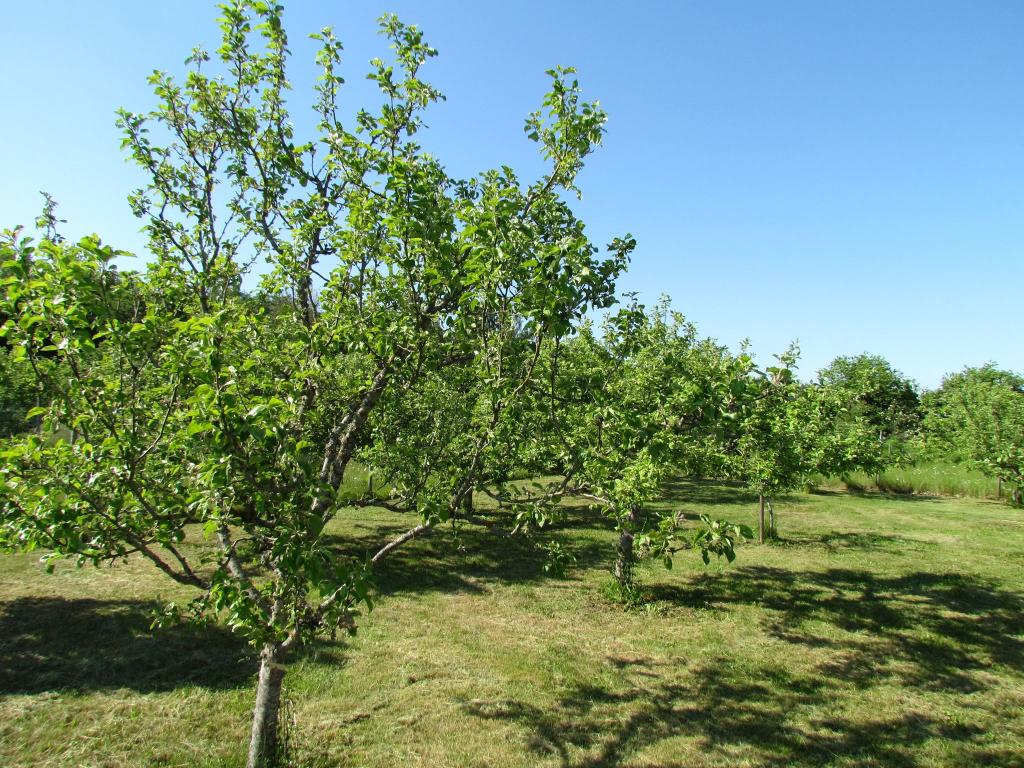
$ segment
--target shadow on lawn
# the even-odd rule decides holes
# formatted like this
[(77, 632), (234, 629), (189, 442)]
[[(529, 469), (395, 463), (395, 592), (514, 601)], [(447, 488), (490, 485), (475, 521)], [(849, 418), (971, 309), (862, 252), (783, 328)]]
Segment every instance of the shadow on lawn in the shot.
[[(552, 578), (543, 570), (548, 555), (528, 538), (520, 535), (512, 536), (476, 525), (463, 525), (456, 532), (446, 525), (437, 528), (427, 535), (400, 547), (378, 566), (375, 576), (376, 587), (383, 595), (437, 591), (478, 593), (485, 591), (487, 582), (516, 583), (539, 582)], [(568, 575), (580, 569), (610, 567), (614, 560), (613, 524), (606, 517), (582, 504), (567, 504), (563, 510), (564, 516), (546, 532), (543, 541), (556, 541), (577, 560)], [(362, 560), (418, 522), (411, 518), (408, 525), (376, 525), (367, 527), (368, 534), (357, 537), (325, 536), (328, 546), (339, 556)], [(500, 526), (508, 523), (500, 517), (492, 515), (491, 520)], [(478, 515), (485, 518), (489, 512), (483, 509)]]
[(908, 713), (889, 719), (868, 716), (854, 721), (840, 716), (818, 718), (801, 727), (790, 724), (789, 718), (802, 707), (823, 707), (829, 692), (819, 681), (791, 676), (776, 669), (746, 670), (740, 675), (729, 670), (728, 661), (721, 659), (675, 673), (669, 682), (667, 671), (655, 681), (643, 681), (619, 693), (582, 685), (561, 698), (553, 708), (518, 701), (468, 702), (464, 710), (481, 718), (519, 722), (531, 730), (526, 747), (538, 755), (556, 755), (560, 765), (582, 768), (609, 768), (627, 763), (641, 750), (669, 739), (687, 739), (689, 743), (676, 742), (676, 750), (647, 764), (662, 766), (749, 764), (775, 766), (819, 766), (827, 764), (892, 766), (909, 768), (921, 765), (916, 754), (921, 745), (932, 739), (955, 742), (960, 765), (1011, 765), (1012, 752), (988, 749), (981, 741), (985, 730), (978, 725), (946, 723), (934, 716)]
[(664, 483), (662, 489), (665, 501), (691, 503), (705, 505), (736, 505), (754, 507), (758, 504), (758, 495), (739, 483), (727, 481), (678, 478)]
[(480, 718), (510, 720), (530, 729), (526, 746), (540, 754), (557, 756), (562, 765), (595, 768), (620, 765), (644, 749), (674, 738), (680, 740), (663, 748), (673, 759), (658, 765), (726, 764), (743, 760), (759, 765), (812, 766), (828, 764), (911, 767), (925, 764), (920, 749), (927, 741), (942, 740), (951, 765), (1019, 765), (1020, 756), (989, 748), (983, 728), (968, 717), (951, 719), (911, 710), (889, 718), (861, 708), (855, 717), (834, 706), (855, 691), (886, 687), (879, 695), (898, 705), (903, 690), (945, 692), (960, 696), (985, 686), (985, 672), (995, 665), (1020, 670), (1024, 664), (1024, 599), (975, 577), (959, 574), (916, 573), (892, 578), (874, 576), (866, 571), (838, 569), (806, 573), (751, 566), (723, 575), (703, 577), (691, 589), (661, 588), (656, 598), (721, 608), (754, 604), (766, 609), (767, 634), (792, 646), (792, 654), (820, 660), (809, 673), (795, 673), (771, 662), (736, 667), (726, 658), (657, 663), (642, 659), (608, 659), (620, 679), (611, 686), (578, 685), (551, 707), (510, 700), (467, 702), (463, 707)]
[(797, 535), (786, 537), (781, 540), (781, 544), (798, 546), (811, 545), (819, 545), (832, 552), (848, 550), (880, 551), (894, 556), (936, 549), (940, 546), (936, 543), (892, 534), (882, 534), (870, 532), (858, 532), (844, 533), (835, 531), (816, 535)]
[(901, 492), (893, 490), (875, 490), (850, 485), (843, 489), (816, 487), (810, 491), (810, 495), (816, 496), (837, 498), (842, 497), (851, 497), (862, 499), (890, 501), (932, 503), (944, 501), (943, 495), (936, 494), (909, 492)]
[(653, 587), (655, 597), (706, 606), (756, 605), (768, 611), (767, 633), (790, 644), (830, 649), (834, 658), (822, 665), (821, 674), (865, 689), (884, 681), (926, 690), (969, 692), (983, 687), (976, 673), (998, 663), (1016, 669), (1024, 667), (1024, 598), (969, 574), (918, 572), (888, 578), (864, 570), (842, 569), (808, 572), (751, 566), (725, 574), (701, 577), (691, 588)]
[[(257, 662), (245, 642), (220, 625), (183, 625), (149, 630), (157, 603), (144, 601), (47, 598), (20, 598), (0, 604), (0, 695), (65, 690), (95, 690), (128, 688), (141, 692), (165, 691), (190, 685), (213, 689), (251, 686)], [(430, 591), (484, 591), (486, 582), (531, 582), (550, 578), (543, 570), (547, 555), (522, 537), (501, 536), (477, 527), (465, 527), (455, 537), (446, 529), (402, 547), (377, 570), (377, 589), (386, 595)], [(336, 537), (328, 541), (337, 553), (360, 559), (406, 529), (401, 525), (370, 526), (363, 537)], [(562, 539), (563, 546), (574, 554), (580, 567), (612, 561), (612, 543), (582, 536)], [(569, 507), (564, 526), (599, 531), (608, 522), (582, 507)], [(342, 663), (345, 656), (342, 643), (324, 641), (301, 649), (298, 653)]]
[(243, 642), (224, 628), (186, 625), (150, 630), (154, 602), (49, 598), (22, 598), (0, 604), (0, 695), (55, 691), (129, 688), (143, 693), (170, 690), (189, 685), (218, 689), (251, 685), (256, 663)]

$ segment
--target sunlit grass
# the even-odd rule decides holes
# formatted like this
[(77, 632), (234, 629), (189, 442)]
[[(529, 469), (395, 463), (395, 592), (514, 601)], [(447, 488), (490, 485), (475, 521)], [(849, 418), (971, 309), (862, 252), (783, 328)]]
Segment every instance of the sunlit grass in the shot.
[[(457, 539), (444, 532), (414, 543), (379, 572), (377, 609), (360, 619), (359, 635), (308, 649), (294, 660), (286, 681), (293, 763), (305, 766), (917, 766), (1020, 765), (1024, 735), (1024, 515), (997, 502), (827, 491), (778, 499), (779, 543), (741, 546), (736, 564), (704, 567), (694, 553), (681, 553), (672, 572), (647, 562), (638, 571), (648, 602), (629, 611), (607, 598), (615, 537), (607, 522), (584, 506), (576, 506), (550, 534), (575, 554), (579, 566), (563, 580), (545, 577), (543, 553), (529, 543), (463, 529)], [(156, 596), (173, 597), (178, 590), (138, 560), (98, 570), (62, 564), (48, 577), (33, 554), (0, 557), (0, 766), (242, 766), (256, 665), (246, 647), (218, 628), (147, 630)], [(702, 512), (748, 524), (755, 522), (757, 499), (737, 488), (682, 481), (668, 488), (663, 505), (690, 518)], [(411, 524), (400, 515), (360, 509), (331, 530), (338, 548), (358, 555)]]

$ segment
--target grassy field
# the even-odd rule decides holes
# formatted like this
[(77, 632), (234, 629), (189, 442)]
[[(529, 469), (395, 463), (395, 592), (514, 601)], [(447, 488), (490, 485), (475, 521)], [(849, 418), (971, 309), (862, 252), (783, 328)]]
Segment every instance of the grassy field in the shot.
[[(296, 766), (1024, 766), (1024, 512), (993, 502), (832, 492), (788, 497), (777, 502), (781, 543), (743, 546), (735, 565), (703, 567), (695, 555), (680, 557), (671, 573), (652, 563), (639, 571), (650, 602), (629, 612), (607, 598), (614, 539), (605, 522), (579, 506), (558, 534), (579, 560), (565, 581), (544, 577), (541, 556), (523, 543), (466, 531), (458, 541), (442, 534), (415, 544), (381, 571), (379, 606), (360, 621), (359, 635), (305, 651), (286, 677), (291, 751)], [(33, 554), (0, 557), (0, 766), (237, 766), (243, 764), (255, 666), (245, 647), (217, 627), (147, 630), (155, 599), (175, 589), (139, 561), (96, 570), (63, 565), (47, 576)], [(736, 489), (682, 482), (668, 489), (671, 504), (691, 516), (706, 511), (750, 524), (755, 520), (756, 500)], [(336, 532), (346, 548), (359, 552), (407, 525), (400, 517), (364, 511)]]

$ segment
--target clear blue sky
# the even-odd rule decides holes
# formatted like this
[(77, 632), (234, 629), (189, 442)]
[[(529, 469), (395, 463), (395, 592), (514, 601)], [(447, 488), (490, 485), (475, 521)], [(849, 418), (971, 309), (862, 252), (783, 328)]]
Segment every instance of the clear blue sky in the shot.
[[(640, 243), (622, 289), (653, 303), (663, 291), (702, 331), (733, 347), (746, 336), (761, 359), (799, 339), (805, 378), (839, 354), (877, 353), (925, 387), (937, 386), (943, 373), (990, 361), (1024, 372), (1024, 44), (1024, 2), (1002, 2), (744, 2), (721, 0), (698, 2), (286, 2), (298, 110), (313, 75), (308, 33), (330, 24), (345, 43), (352, 106), (367, 99), (366, 60), (386, 51), (373, 20), (386, 10), (422, 27), (440, 54), (425, 73), (449, 98), (430, 114), (428, 145), (456, 175), (508, 163), (527, 176), (539, 167), (521, 124), (547, 86), (544, 70), (555, 64), (576, 66), (587, 97), (599, 98), (611, 116), (606, 141), (583, 175), (580, 213), (596, 243), (630, 231)], [(144, 79), (155, 67), (178, 73), (192, 45), (216, 43), (215, 8), (210, 2), (0, 0), (5, 31), (0, 56), (4, 117), (0, 122), (0, 227), (32, 221), (42, 188), (56, 196), (71, 236), (95, 231), (117, 246), (139, 251), (145, 247), (124, 197), (142, 178), (121, 156), (113, 112), (118, 105), (140, 112), (154, 105)]]

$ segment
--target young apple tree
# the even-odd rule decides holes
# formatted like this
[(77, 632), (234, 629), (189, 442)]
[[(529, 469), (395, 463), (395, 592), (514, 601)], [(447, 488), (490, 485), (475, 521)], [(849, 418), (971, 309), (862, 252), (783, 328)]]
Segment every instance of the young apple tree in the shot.
[[(606, 115), (594, 104), (582, 102), (570, 69), (552, 70), (552, 89), (525, 128), (551, 166), (540, 179), (524, 186), (508, 167), (458, 181), (416, 143), (424, 109), (440, 95), (419, 73), (434, 52), (417, 29), (385, 16), (380, 24), (393, 49), (393, 60), (370, 62), (382, 102), (345, 120), (339, 105), (341, 45), (327, 29), (318, 35), (315, 138), (297, 139), (286, 106), (288, 45), (279, 5), (237, 0), (222, 7), (222, 43), (215, 53), (193, 50), (183, 81), (159, 71), (150, 76), (158, 106), (146, 114), (122, 111), (123, 145), (149, 179), (129, 200), (149, 236), (150, 260), (140, 273), (115, 269), (117, 252), (94, 237), (71, 243), (8, 232), (1, 246), (3, 336), (54, 396), (40, 411), (45, 428), (6, 444), (0, 486), (0, 545), (41, 549), (88, 564), (139, 556), (197, 595), (183, 613), (220, 619), (259, 649), (260, 663), (248, 759), (250, 768), (272, 764), (277, 752), (277, 718), (286, 660), (297, 645), (350, 624), (357, 604), (368, 603), (371, 569), (403, 542), (464, 512), (467, 498), (497, 462), (493, 449), (514, 427), (516, 398), (535, 378), (539, 350), (572, 330), (590, 308), (608, 306), (633, 242), (617, 239), (600, 259), (565, 201), (586, 158), (601, 139)], [(336, 515), (372, 501), (418, 515), (408, 531), (362, 561), (341, 558), (328, 546), (325, 534)], [(358, 451), (388, 474), (393, 498), (353, 499), (342, 484)], [(429, 415), (453, 390), (462, 393), (445, 413), (465, 413), (457, 425)]]
[[(560, 477), (547, 488), (517, 499), (537, 505), (546, 498), (581, 497), (596, 503), (613, 520), (618, 536), (614, 572), (621, 594), (628, 599), (634, 591), (633, 571), (638, 554), (658, 555), (669, 568), (675, 551), (692, 547), (700, 550), (706, 563), (712, 553), (733, 560), (733, 543), (745, 534), (737, 525), (706, 519), (691, 538), (680, 532), (675, 512), (654, 512), (646, 507), (661, 494), (664, 482), (677, 474), (698, 471), (715, 451), (714, 429), (735, 396), (733, 385), (743, 364), (710, 340), (698, 340), (695, 328), (669, 308), (666, 300), (651, 312), (634, 301), (606, 319), (600, 338), (588, 324), (574, 337), (550, 348), (544, 360), (544, 386), (535, 391), (535, 440), (544, 444), (541, 450)], [(510, 504), (518, 498), (506, 492), (498, 500)]]
[[(814, 426), (816, 401), (813, 391), (801, 385), (792, 375), (797, 355), (794, 348), (777, 357), (779, 365), (767, 367), (763, 372), (750, 367), (742, 392), (738, 416), (732, 423), (726, 449), (728, 475), (742, 481), (759, 496), (758, 538), (760, 543), (776, 535), (775, 518), (771, 497), (778, 493), (798, 487), (814, 468), (815, 443), (819, 432)], [(766, 524), (766, 508), (769, 516)]]

